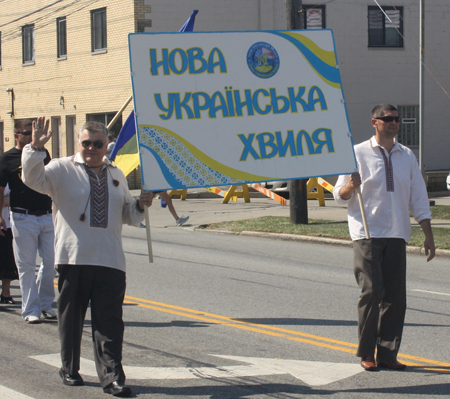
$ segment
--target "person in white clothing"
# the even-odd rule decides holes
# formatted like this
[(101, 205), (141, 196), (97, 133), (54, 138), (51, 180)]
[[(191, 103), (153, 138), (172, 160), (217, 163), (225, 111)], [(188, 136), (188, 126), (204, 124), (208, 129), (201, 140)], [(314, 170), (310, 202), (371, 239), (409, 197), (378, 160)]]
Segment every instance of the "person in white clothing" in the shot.
[(124, 174), (106, 158), (108, 130), (104, 124), (97, 122), (86, 122), (81, 128), (79, 138), (79, 152), (74, 156), (55, 159), (44, 167), (42, 160), (44, 156), (43, 147), (52, 134), (48, 131), (49, 121), (41, 116), (33, 125), (33, 135), (31, 144), (25, 146), (22, 157), (24, 183), (36, 190), (51, 196), (54, 204), (55, 238), (55, 263), (59, 272), (58, 323), (61, 346), (62, 367), (59, 372), (64, 384), (71, 386), (83, 385), (83, 380), (79, 374), (81, 343), (85, 315), (90, 302), (91, 309), (94, 355), (98, 376), (104, 392), (121, 397), (131, 396), (132, 390), (125, 384), (125, 375), (122, 365), (122, 351), (124, 328), (122, 311), (126, 282), (126, 268), (121, 236), (122, 224), (138, 225), (143, 219), (144, 206), (151, 206), (153, 196), (152, 192), (143, 192), (137, 200), (131, 196)]
[(111, 133), (108, 134), (107, 152), (105, 155), (109, 160), (111, 155), (111, 154), (115, 146), (116, 142), (114, 135)]
[[(20, 120), (14, 125), (15, 147), (7, 151), (0, 156), (0, 208), (3, 208), (3, 194), (5, 187), (9, 182), (10, 194), (10, 218), (13, 241), (14, 255), (19, 274), (19, 278), (22, 297), (22, 318), (30, 324), (39, 323), (41, 315), (46, 319), (56, 319), (56, 314), (52, 307), (55, 296), (54, 285), (55, 270), (54, 265), (54, 229), (52, 217), (52, 201), (50, 197), (37, 192), (26, 186), (22, 180), (21, 157), (24, 146), (31, 142), (32, 120)], [(43, 259), (36, 278), (36, 261), (37, 253)], [(50, 155), (44, 148), (42, 164), (50, 162)], [(6, 220), (0, 216), (0, 226), (6, 230)], [(4, 235), (0, 229), (0, 236)]]
[[(372, 124), (376, 136), (354, 147), (359, 171), (350, 175), (340, 175), (333, 191), (334, 198), (338, 203), (347, 204), (349, 228), (354, 248), (354, 272), (356, 280), (361, 289), (361, 293), (358, 303), (358, 336), (359, 340), (357, 356), (361, 358), (361, 365), (365, 370), (373, 371), (380, 367), (401, 370), (407, 367), (396, 359), (401, 341), (406, 309), (406, 246), (411, 234), (410, 210), (416, 220), (421, 226), (425, 236), (424, 246), (428, 262), (435, 256), (435, 246), (431, 226), (431, 215), (426, 188), (416, 157), (411, 150), (399, 143), (396, 138), (399, 128), (399, 115), (397, 109), (389, 104), (380, 104), (372, 110)], [(359, 187), (362, 195), (370, 238), (366, 238), (366, 234), (357, 194)], [(377, 357), (375, 362), (375, 349)]]

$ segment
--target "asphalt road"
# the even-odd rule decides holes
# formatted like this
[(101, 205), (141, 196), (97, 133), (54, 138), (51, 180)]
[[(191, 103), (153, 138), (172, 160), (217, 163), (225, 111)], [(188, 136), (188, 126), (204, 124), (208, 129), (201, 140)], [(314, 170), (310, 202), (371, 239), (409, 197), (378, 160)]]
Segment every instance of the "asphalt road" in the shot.
[[(408, 309), (400, 359), (409, 365), (407, 371), (363, 372), (355, 356), (356, 330), (356, 303), (359, 293), (352, 272), (352, 252), (350, 248), (208, 232), (186, 228), (152, 227), (153, 264), (148, 263), (145, 229), (124, 227), (123, 238), (128, 266), (127, 300), (123, 311), (126, 325), (123, 361), (128, 378), (127, 382), (139, 398), (314, 398), (446, 398), (450, 391), (450, 364), (448, 358), (449, 304), (450, 300), (448, 258), (438, 258), (427, 264), (422, 256), (410, 255), (408, 259)], [(28, 326), (21, 318), (19, 305), (0, 307), (0, 399), (100, 398), (105, 397), (92, 370), (92, 345), (90, 339), (90, 315), (87, 316), (82, 349), (82, 373), (86, 383), (84, 387), (65, 387), (58, 376), (59, 348), (56, 322), (48, 321)], [(13, 282), (13, 295), (20, 300), (18, 284)]]

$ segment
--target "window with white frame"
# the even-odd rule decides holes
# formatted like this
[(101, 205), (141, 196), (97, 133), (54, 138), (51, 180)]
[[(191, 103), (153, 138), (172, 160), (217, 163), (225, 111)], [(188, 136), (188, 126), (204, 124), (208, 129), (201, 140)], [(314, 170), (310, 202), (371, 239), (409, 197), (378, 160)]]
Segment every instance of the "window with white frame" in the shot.
[(400, 126), (399, 131), (397, 137), (399, 142), (404, 145), (408, 147), (412, 147), (419, 146), (419, 105), (398, 105), (397, 108), (400, 118)]
[(35, 33), (34, 25), (27, 25), (22, 28), (22, 42), (23, 60), (23, 64), (34, 63), (35, 59)]
[(303, 25), (304, 29), (325, 29), (325, 5), (308, 5), (304, 4), (302, 7), (303, 19)]
[(107, 39), (106, 16), (106, 8), (101, 8), (103, 9), (99, 9), (91, 11), (91, 24), (92, 46), (92, 52), (96, 52), (106, 50), (107, 46)]
[(388, 6), (382, 7), (382, 11), (378, 6), (368, 6), (368, 15), (369, 47), (403, 47), (403, 7)]
[(67, 40), (66, 21), (66, 17), (57, 18), (57, 57), (60, 58), (65, 58), (67, 55)]

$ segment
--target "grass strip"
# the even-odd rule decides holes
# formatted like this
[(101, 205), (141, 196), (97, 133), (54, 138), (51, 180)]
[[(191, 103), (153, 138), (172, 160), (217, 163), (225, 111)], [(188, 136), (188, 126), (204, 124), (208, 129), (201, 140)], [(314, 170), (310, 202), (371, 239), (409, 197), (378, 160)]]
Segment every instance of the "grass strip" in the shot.
[[(212, 224), (207, 226), (208, 229), (225, 229), (236, 232), (251, 231), (289, 234), (325, 237), (339, 239), (350, 240), (347, 221), (335, 221), (314, 219), (310, 219), (308, 225), (300, 224), (296, 225), (290, 223), (289, 217), (271, 216), (265, 216), (258, 218)], [(434, 236), (436, 248), (443, 249), (450, 249), (450, 229), (433, 227)], [(424, 236), (420, 226), (412, 226), (412, 232), (411, 239), (408, 245), (419, 247), (423, 246)]]
[(449, 220), (450, 218), (450, 206), (446, 205), (437, 205), (430, 207), (433, 219), (438, 219)]

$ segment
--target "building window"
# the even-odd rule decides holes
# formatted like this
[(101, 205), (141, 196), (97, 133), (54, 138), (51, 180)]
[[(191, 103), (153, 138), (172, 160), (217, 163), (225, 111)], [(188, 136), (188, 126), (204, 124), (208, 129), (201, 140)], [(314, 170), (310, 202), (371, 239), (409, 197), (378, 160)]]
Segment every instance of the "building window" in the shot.
[(398, 141), (402, 144), (408, 147), (412, 147), (419, 146), (419, 105), (398, 105), (397, 108), (399, 113), (400, 119), (400, 126), (398, 134)]
[(383, 7), (383, 12), (378, 6), (369, 6), (368, 11), (369, 47), (403, 47), (403, 7)]
[(77, 152), (78, 144), (77, 136), (76, 131), (77, 131), (76, 126), (76, 116), (66, 116), (66, 156), (70, 156), (75, 154)]
[(303, 21), (303, 25), (304, 29), (325, 29), (325, 6), (323, 5), (318, 6), (312, 5), (302, 5)]
[[(116, 116), (117, 112), (109, 112), (111, 113), (91, 114), (87, 114), (86, 117), (86, 121), (95, 121), (100, 122), (108, 126), (108, 125), (113, 119)], [(111, 132), (117, 137), (121, 129), (122, 125), (122, 114), (115, 123), (109, 130)]]
[(22, 28), (22, 36), (23, 58), (23, 64), (34, 63), (35, 59), (35, 42), (34, 25), (28, 25), (23, 27)]
[(57, 57), (60, 58), (65, 58), (67, 55), (67, 43), (66, 22), (66, 17), (60, 17), (62, 18), (57, 18)]
[(92, 51), (94, 52), (104, 50), (106, 50), (107, 46), (107, 41), (106, 18), (106, 8), (102, 8), (97, 10), (91, 11), (91, 21), (92, 43)]

